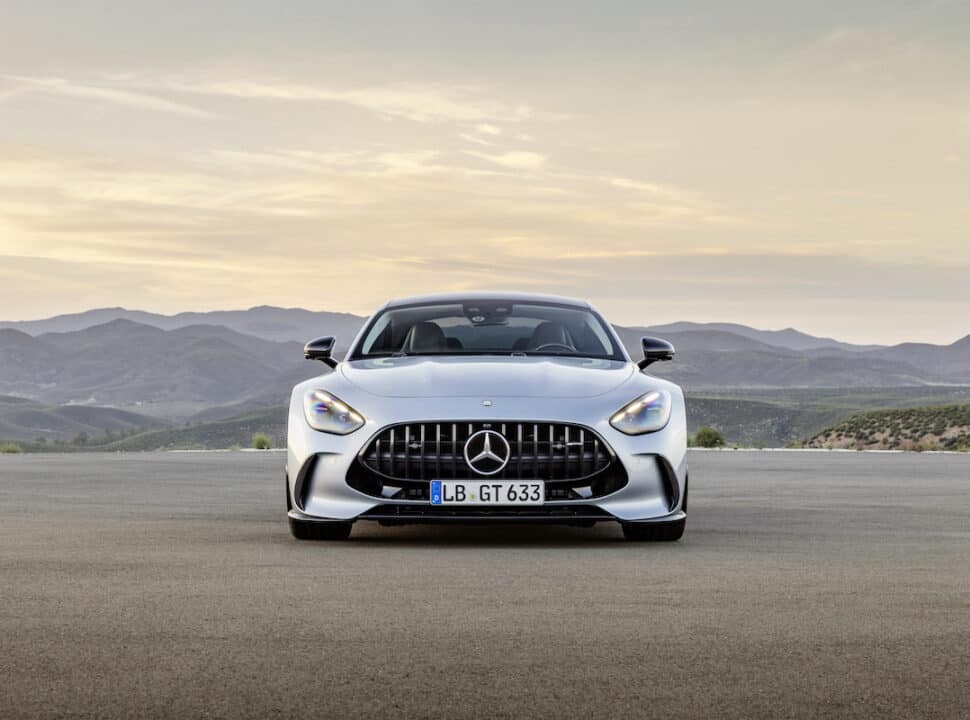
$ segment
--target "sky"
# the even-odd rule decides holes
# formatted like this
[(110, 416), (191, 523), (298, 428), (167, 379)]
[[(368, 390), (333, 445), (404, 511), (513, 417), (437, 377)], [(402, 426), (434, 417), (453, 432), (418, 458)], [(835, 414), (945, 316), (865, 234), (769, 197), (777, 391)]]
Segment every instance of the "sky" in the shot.
[(586, 297), (616, 323), (643, 325), (681, 320), (738, 322), (769, 329), (788, 327), (857, 342), (952, 342), (970, 333), (970, 2), (613, 2), (246, 2), (38, 2), (5, 3), (0, 31), (0, 320), (23, 320), (111, 305), (162, 312), (241, 308), (265, 304), (366, 314), (389, 298), (436, 291), (510, 289)]

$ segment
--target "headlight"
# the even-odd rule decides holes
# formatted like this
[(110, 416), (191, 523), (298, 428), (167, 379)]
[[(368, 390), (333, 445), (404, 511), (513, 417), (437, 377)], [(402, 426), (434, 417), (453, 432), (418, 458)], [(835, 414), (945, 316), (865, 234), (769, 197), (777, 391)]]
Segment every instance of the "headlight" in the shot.
[(304, 406), (307, 423), (316, 430), (329, 433), (344, 435), (351, 433), (363, 426), (365, 422), (363, 417), (355, 410), (328, 392), (318, 389), (308, 392), (304, 397)]
[(669, 420), (671, 412), (671, 395), (665, 391), (652, 391), (631, 402), (612, 416), (609, 423), (616, 429), (628, 435), (639, 435), (658, 431), (664, 428)]

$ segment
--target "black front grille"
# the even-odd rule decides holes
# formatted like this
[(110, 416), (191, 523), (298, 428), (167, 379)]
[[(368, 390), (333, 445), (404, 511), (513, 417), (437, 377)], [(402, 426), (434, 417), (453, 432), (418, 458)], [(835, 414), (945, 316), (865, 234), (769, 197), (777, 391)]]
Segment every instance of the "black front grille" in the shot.
[(501, 433), (507, 440), (511, 454), (508, 462), (500, 472), (490, 476), (497, 479), (540, 479), (550, 481), (580, 480), (597, 475), (607, 468), (613, 460), (611, 451), (594, 432), (584, 427), (561, 423), (506, 422), (497, 421), (484, 422), (467, 422), (402, 424), (386, 428), (374, 437), (359, 457), (366, 469), (391, 480), (479, 479), (483, 476), (468, 467), (464, 454), (465, 443), (472, 434), (487, 429)]
[[(629, 481), (624, 467), (601, 438), (590, 429), (565, 423), (492, 421), (399, 424), (383, 429), (368, 444), (348, 470), (347, 481), (352, 488), (369, 495), (387, 500), (428, 501), (430, 480), (519, 479), (537, 479), (545, 482), (547, 501), (572, 501), (599, 498), (622, 488)], [(501, 433), (509, 444), (510, 457), (505, 467), (495, 474), (484, 476), (471, 469), (464, 457), (465, 444), (470, 436), (482, 430), (491, 430)]]

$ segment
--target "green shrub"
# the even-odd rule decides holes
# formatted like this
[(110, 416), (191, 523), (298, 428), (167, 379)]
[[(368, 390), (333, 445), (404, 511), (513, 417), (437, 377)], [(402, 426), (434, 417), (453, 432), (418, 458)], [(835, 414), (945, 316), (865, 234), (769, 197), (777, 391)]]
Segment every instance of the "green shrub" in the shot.
[(258, 432), (253, 435), (252, 442), (252, 448), (259, 450), (266, 450), (271, 449), (273, 445), (271, 437), (265, 433)]
[(725, 439), (719, 431), (713, 428), (707, 426), (699, 428), (694, 437), (694, 445), (705, 448), (710, 448), (723, 447), (725, 444)]
[(22, 448), (19, 444), (11, 442), (0, 443), (0, 454), (18, 454), (23, 452)]

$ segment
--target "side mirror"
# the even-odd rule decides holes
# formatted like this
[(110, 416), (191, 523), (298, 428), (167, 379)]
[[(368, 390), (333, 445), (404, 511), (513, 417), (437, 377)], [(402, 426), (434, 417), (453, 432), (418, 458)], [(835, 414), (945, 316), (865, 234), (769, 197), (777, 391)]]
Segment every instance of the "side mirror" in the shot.
[(675, 354), (675, 347), (669, 342), (660, 338), (650, 337), (642, 337), (641, 342), (644, 358), (637, 363), (640, 369), (644, 369), (651, 364), (658, 361), (669, 361), (673, 359)]
[(332, 357), (332, 353), (335, 343), (335, 337), (322, 337), (309, 341), (304, 348), (304, 355), (307, 360), (320, 360), (332, 368), (336, 367), (338, 363)]

